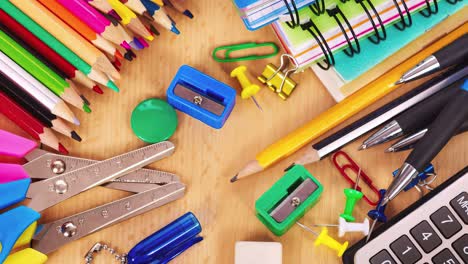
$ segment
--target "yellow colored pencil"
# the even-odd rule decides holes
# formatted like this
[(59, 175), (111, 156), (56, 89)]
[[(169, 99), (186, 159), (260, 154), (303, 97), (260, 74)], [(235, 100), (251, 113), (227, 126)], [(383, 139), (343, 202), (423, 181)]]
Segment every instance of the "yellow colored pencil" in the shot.
[[(128, 27), (132, 31), (144, 38), (148, 40), (152, 41), (154, 38), (150, 32), (146, 28), (139, 19), (134, 12), (127, 7), (126, 4), (121, 3), (119, 0), (107, 0), (112, 7), (118, 15), (122, 18), (121, 23)], [(140, 4), (142, 3), (138, 1)]]

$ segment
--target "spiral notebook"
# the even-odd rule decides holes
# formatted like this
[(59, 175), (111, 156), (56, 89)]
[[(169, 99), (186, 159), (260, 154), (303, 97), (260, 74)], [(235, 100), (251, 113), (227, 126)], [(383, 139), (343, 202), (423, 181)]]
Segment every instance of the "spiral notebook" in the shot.
[[(436, 25), (449, 16), (466, 6), (462, 1), (445, 1), (429, 2), (422, 0), (406, 0), (402, 2), (367, 0), (366, 5), (349, 2), (336, 1), (335, 12), (329, 12), (330, 8), (324, 13), (318, 14), (311, 8), (300, 9), (301, 24), (310, 19), (315, 22), (311, 27), (313, 31), (297, 27), (292, 28), (283, 22), (274, 22), (273, 28), (286, 51), (295, 57), (301, 70), (313, 65), (313, 69), (336, 100), (340, 101), (350, 94), (349, 91), (344, 92), (340, 91), (341, 86), (355, 79)], [(373, 15), (371, 21), (368, 17), (368, 13), (372, 14), (374, 9), (377, 16)], [(319, 67), (314, 63), (320, 62)]]

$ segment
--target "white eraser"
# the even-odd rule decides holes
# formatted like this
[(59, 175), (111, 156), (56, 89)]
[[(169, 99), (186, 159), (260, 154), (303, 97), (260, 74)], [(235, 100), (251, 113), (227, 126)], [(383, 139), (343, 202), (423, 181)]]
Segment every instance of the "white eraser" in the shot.
[(259, 242), (237, 241), (235, 247), (235, 264), (282, 264), (282, 247), (281, 243), (275, 242)]

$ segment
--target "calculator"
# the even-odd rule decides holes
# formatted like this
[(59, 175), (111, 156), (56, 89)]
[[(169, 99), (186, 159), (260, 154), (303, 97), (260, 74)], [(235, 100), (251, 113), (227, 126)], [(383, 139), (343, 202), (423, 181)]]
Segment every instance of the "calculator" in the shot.
[(462, 171), (453, 176), (442, 184), (373, 232), (371, 240), (365, 244), (365, 238), (359, 241), (345, 252), (342, 258), (344, 264), (410, 264), (419, 263), (424, 264), (428, 263), (441, 264), (468, 264), (468, 166)]

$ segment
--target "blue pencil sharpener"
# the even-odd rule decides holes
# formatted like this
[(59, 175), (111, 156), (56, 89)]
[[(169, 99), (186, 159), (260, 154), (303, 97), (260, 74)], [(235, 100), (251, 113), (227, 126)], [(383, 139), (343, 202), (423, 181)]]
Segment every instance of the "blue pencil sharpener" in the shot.
[(180, 68), (167, 91), (168, 102), (175, 108), (193, 117), (214, 128), (218, 129), (222, 127), (228, 118), (234, 108), (236, 96), (236, 92), (233, 88), (187, 65), (180, 66)]

